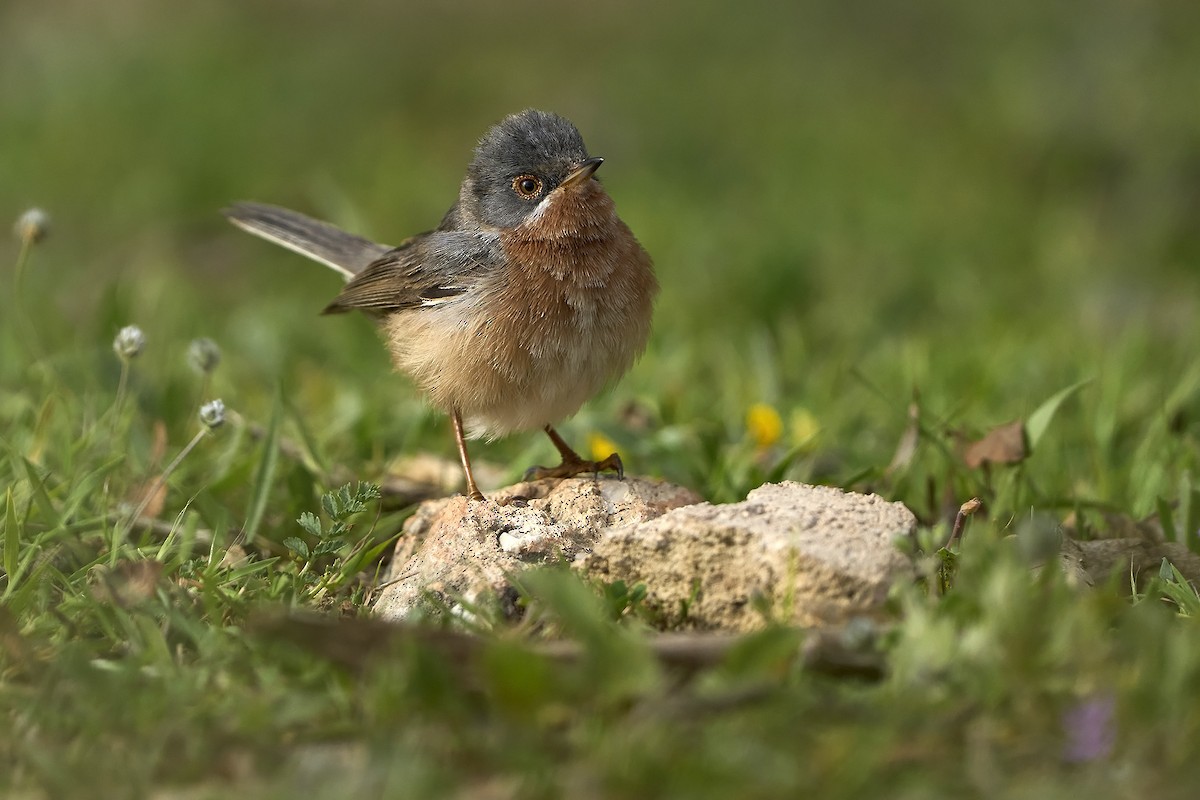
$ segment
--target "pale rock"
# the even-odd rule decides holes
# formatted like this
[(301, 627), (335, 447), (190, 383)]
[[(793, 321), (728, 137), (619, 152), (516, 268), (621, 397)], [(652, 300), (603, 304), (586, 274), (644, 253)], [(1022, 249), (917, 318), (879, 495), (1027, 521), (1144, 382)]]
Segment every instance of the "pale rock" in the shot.
[(666, 620), (689, 628), (740, 631), (764, 626), (764, 612), (784, 623), (819, 625), (881, 614), (891, 584), (915, 577), (911, 562), (893, 545), (897, 537), (911, 535), (917, 521), (903, 505), (876, 497), (790, 482), (759, 487), (740, 503), (717, 505), (702, 503), (689, 489), (643, 479), (579, 478), (521, 484), (496, 492), (487, 503), (471, 502), (463, 496), (423, 503), (407, 524), (388, 578), (374, 606), (384, 619), (407, 619), (431, 595), (454, 609), (459, 598), (469, 602), (487, 592), (502, 600), (513, 595), (509, 577), (523, 569), (550, 562), (573, 561), (576, 568), (592, 578), (647, 586), (646, 604), (659, 609)]
[(511, 594), (510, 576), (532, 565), (568, 561), (590, 548), (600, 533), (617, 527), (650, 520), (671, 509), (697, 502), (700, 498), (690, 490), (670, 484), (632, 477), (625, 480), (587, 477), (565, 480), (522, 483), (494, 492), (486, 502), (471, 501), (462, 496), (424, 502), (406, 523), (403, 537), (398, 541), (392, 566), (373, 608), (385, 619), (406, 619), (431, 595), (453, 608), (459, 598), (471, 601), (487, 591), (502, 598)]
[(895, 546), (895, 539), (913, 534), (917, 520), (903, 504), (826, 487), (786, 482), (765, 485), (750, 492), (745, 502), (723, 505), (701, 504), (674, 510), (651, 522), (612, 531), (600, 539), (579, 566), (592, 577), (647, 585), (648, 601), (677, 622), (691, 628), (744, 631), (762, 627), (767, 621), (764, 614), (779, 622), (812, 627), (842, 622), (858, 617), (881, 615), (892, 584), (915, 577), (912, 563)]

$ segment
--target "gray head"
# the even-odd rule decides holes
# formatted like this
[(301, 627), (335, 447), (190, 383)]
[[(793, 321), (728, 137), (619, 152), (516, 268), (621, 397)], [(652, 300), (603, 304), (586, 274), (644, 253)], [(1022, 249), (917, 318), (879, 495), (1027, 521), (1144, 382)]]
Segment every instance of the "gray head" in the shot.
[(589, 157), (581, 135), (571, 122), (555, 114), (534, 110), (527, 110), (507, 117), (488, 131), (477, 146), (460, 195), (460, 204), (470, 217), (487, 226), (510, 228), (519, 225), (554, 189), (565, 184), (574, 184), (590, 177), (603, 159)]

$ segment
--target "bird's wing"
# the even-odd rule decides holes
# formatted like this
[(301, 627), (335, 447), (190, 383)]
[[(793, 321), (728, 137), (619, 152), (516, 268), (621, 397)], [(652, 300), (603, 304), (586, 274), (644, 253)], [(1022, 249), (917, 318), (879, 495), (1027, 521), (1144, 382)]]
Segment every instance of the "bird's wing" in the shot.
[(349, 281), (337, 298), (324, 309), (323, 314), (337, 313), (357, 309), (370, 312), (390, 312), (440, 303), (464, 293), (482, 276), (497, 269), (502, 261), (502, 252), (498, 236), (486, 233), (455, 231), (434, 231), (414, 237), (386, 253), (366, 267)]
[(239, 202), (223, 210), (224, 215), (237, 226), (248, 232), (324, 264), (350, 278), (389, 252), (391, 246), (378, 244), (297, 212), (275, 206), (252, 202)]

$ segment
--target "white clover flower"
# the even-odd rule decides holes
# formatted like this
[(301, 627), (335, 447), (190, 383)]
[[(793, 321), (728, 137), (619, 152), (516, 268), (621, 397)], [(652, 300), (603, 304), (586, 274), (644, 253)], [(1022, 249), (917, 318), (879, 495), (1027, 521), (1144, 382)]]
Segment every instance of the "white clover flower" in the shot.
[(193, 340), (189, 345), (187, 356), (189, 364), (199, 373), (206, 375), (214, 371), (221, 359), (221, 349), (214, 340), (206, 337)]
[(140, 328), (134, 324), (121, 328), (113, 342), (113, 349), (120, 358), (124, 360), (132, 359), (138, 356), (144, 348), (146, 343), (146, 337)]
[(19, 216), (13, 228), (15, 235), (20, 242), (35, 243), (41, 241), (48, 234), (50, 223), (50, 217), (44, 210), (35, 207), (27, 210)]
[(199, 411), (199, 416), (202, 423), (210, 430), (214, 430), (224, 424), (225, 418), (225, 405), (221, 399), (215, 399), (202, 405)]

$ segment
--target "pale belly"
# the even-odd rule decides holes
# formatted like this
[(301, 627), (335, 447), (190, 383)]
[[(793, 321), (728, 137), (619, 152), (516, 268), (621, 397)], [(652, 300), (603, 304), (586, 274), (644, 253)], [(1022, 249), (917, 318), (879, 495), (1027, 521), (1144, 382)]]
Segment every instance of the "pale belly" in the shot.
[(594, 289), (566, 296), (512, 297), (501, 303), (499, 297), (470, 293), (434, 305), (392, 315), (384, 324), (396, 368), (409, 375), (434, 405), (446, 411), (460, 410), (470, 436), (492, 438), (513, 432), (540, 428), (574, 415), (585, 402), (627, 370), (645, 346), (650, 327), (651, 297), (635, 298), (622, 305), (612, 303), (611, 293)]

